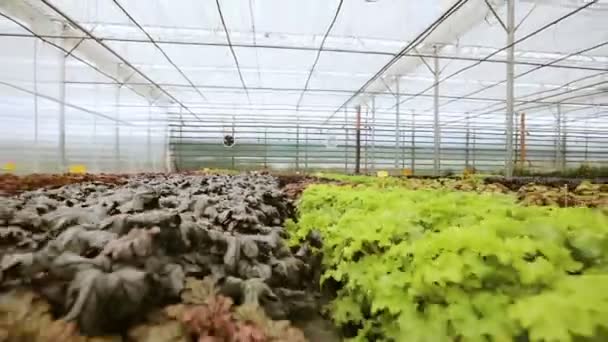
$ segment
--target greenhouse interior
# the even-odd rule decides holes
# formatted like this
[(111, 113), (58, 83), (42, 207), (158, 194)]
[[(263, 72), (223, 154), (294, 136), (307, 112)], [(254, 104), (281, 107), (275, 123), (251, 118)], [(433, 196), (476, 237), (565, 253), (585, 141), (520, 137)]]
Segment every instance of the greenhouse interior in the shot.
[(244, 342), (339, 341), (452, 342), (485, 341), (608, 342), (608, 1), (600, 0), (67, 0), (0, 0), (0, 341)]

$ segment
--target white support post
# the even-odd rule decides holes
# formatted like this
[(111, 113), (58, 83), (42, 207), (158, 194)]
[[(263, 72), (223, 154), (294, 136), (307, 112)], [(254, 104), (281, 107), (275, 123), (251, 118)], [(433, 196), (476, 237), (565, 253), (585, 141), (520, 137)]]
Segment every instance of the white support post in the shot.
[(412, 126), (411, 137), (411, 169), (412, 173), (415, 173), (416, 155), (416, 146), (415, 142), (416, 134), (416, 124), (415, 113), (416, 112), (412, 111), (411, 118), (412, 118), (411, 122)]
[(116, 103), (115, 112), (115, 118), (116, 118), (114, 130), (114, 172), (118, 172), (122, 171), (121, 168), (120, 143), (120, 126), (118, 120), (120, 120), (121, 87), (119, 84), (116, 89), (115, 96), (115, 105)]
[(561, 134), (562, 122), (561, 107), (558, 103), (556, 107), (557, 111), (555, 118), (556, 119), (555, 123), (555, 127), (556, 135), (554, 139), (554, 169), (559, 170), (561, 163)]
[(300, 135), (299, 116), (299, 109), (300, 108), (296, 109), (296, 152), (295, 165), (296, 171), (299, 171), (300, 166), (299, 166), (300, 146)]
[(149, 104), (148, 109), (148, 115), (147, 130), (146, 151), (147, 160), (146, 163), (146, 170), (148, 170), (153, 167), (152, 166), (152, 148), (151, 135), (152, 113), (152, 104)]
[(468, 169), (470, 166), (470, 120), (469, 113), (466, 113), (466, 117), (465, 115), (466, 120), (465, 125), (466, 125), (465, 140), (465, 169)]
[(506, 133), (505, 142), (506, 146), (505, 163), (505, 176), (509, 177), (513, 176), (513, 128), (514, 106), (514, 53), (515, 49), (514, 45), (515, 23), (515, 0), (507, 0), (507, 44), (508, 48), (507, 53), (506, 75), (507, 79), (506, 90), (506, 111)]
[(345, 105), (344, 110), (344, 128), (345, 132), (344, 151), (344, 163), (345, 161), (344, 172), (347, 173), (348, 171), (348, 144), (349, 136), (348, 138), (347, 114), (347, 110)]
[(304, 169), (307, 170), (308, 170), (309, 165), (308, 164), (309, 146), (308, 133), (308, 128), (305, 128), (305, 151), (304, 149), (305, 157), (305, 164)]
[(376, 131), (376, 123), (375, 119), (376, 117), (375, 96), (371, 98), (372, 110), (372, 125), (371, 129), (372, 137), (372, 169), (374, 173), (376, 170), (376, 155), (375, 151)]
[(33, 100), (34, 108), (34, 154), (35, 152), (34, 170), (36, 173), (40, 172), (40, 162), (39, 137), (38, 98), (38, 59), (38, 39), (34, 39), (34, 49), (33, 82), (34, 96)]
[(568, 161), (567, 160), (567, 126), (566, 113), (562, 113), (562, 127), (561, 131), (562, 137), (562, 144), (561, 149), (562, 153), (561, 160), (561, 170), (562, 172), (566, 170)]
[(440, 176), (440, 155), (441, 133), (439, 123), (439, 75), (440, 77), (439, 59), (437, 55), (437, 46), (434, 49), (434, 106), (433, 129), (434, 134), (433, 163), (433, 176)]
[(65, 116), (66, 88), (66, 57), (63, 53), (59, 53), (59, 97), (60, 101), (59, 114), (59, 137), (58, 142), (60, 165), (61, 172), (67, 172), (68, 163), (66, 154), (65, 137), (65, 133), (66, 125), (65, 120)]
[(400, 135), (400, 94), (399, 96), (400, 90), (400, 78), (398, 75), (395, 79), (396, 92), (395, 96), (396, 100), (395, 111), (395, 147), (394, 166), (395, 170), (399, 170), (399, 159), (401, 155), (400, 150), (400, 145), (399, 141)]

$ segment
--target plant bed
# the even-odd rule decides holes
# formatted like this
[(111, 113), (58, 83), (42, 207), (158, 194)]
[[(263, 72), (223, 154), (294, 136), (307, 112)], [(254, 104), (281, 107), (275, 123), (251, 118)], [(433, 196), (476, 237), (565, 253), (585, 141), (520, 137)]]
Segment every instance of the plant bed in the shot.
[(320, 234), (324, 243), (319, 249), (325, 269), (321, 281), (338, 284), (337, 296), (330, 306), (333, 319), (359, 341), (381, 340), (400, 341), (607, 341), (608, 334), (608, 216), (596, 209), (519, 206), (514, 195), (486, 194), (440, 190), (409, 190), (402, 187), (372, 185), (351, 186), (316, 185), (307, 188), (300, 200), (298, 221), (287, 223), (293, 243), (301, 244), (312, 234)]
[(277, 179), (266, 175), (129, 175), (124, 185), (112, 186), (93, 182), (67, 185), (53, 189), (44, 188), (10, 197), (0, 197), (0, 286), (0, 335), (11, 341), (94, 341), (93, 336), (108, 336), (108, 341), (188, 341), (194, 335), (201, 341), (302, 341), (304, 337), (301, 332), (282, 320), (318, 319), (319, 298), (312, 274), (318, 270), (313, 254), (302, 248), (290, 248), (284, 241), (288, 236), (282, 225), (285, 219), (293, 215), (293, 203), (280, 191)]

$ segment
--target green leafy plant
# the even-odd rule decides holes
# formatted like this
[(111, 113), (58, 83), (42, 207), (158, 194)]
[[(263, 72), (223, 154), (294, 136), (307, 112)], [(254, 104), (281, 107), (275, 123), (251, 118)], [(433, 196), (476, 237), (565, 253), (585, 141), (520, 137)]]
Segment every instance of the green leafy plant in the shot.
[(517, 339), (533, 341), (607, 341), (608, 316), (608, 217), (596, 210), (583, 208), (524, 207), (515, 204), (515, 198), (508, 195), (426, 190), (411, 191), (400, 187), (382, 187), (375, 185), (348, 187), (317, 185), (307, 189), (301, 198), (298, 222), (288, 222), (294, 243), (305, 239), (311, 231), (319, 231), (323, 237), (324, 279), (332, 278), (343, 285), (330, 307), (336, 323), (359, 326), (356, 340), (419, 341), (511, 341)]

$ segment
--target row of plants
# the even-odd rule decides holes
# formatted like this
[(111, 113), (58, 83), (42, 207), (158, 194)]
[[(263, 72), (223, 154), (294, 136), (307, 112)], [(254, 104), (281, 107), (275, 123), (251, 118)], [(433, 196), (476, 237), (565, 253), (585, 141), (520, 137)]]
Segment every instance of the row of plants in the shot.
[(358, 184), (375, 185), (381, 187), (397, 186), (413, 190), (424, 189), (438, 189), (484, 193), (487, 192), (492, 193), (515, 194), (521, 203), (531, 205), (544, 205), (566, 207), (573, 207), (578, 206), (608, 208), (608, 184), (595, 184), (588, 181), (573, 181), (554, 179), (534, 179), (525, 181), (505, 178), (487, 178), (483, 176), (469, 174), (458, 177), (446, 178), (418, 178), (388, 177), (382, 178), (363, 175), (356, 175), (330, 174), (318, 174), (319, 179), (327, 179), (349, 184)]
[(329, 308), (335, 322), (341, 326), (355, 328), (351, 337), (358, 341), (523, 341), (608, 341), (608, 216), (595, 209), (521, 206), (513, 194), (458, 192), (439, 189), (414, 190), (379, 182), (366, 182), (355, 186), (315, 185), (309, 187), (300, 199), (298, 220), (286, 223), (293, 243), (304, 241), (313, 232), (321, 233), (324, 270), (322, 281), (339, 283), (339, 289)]

